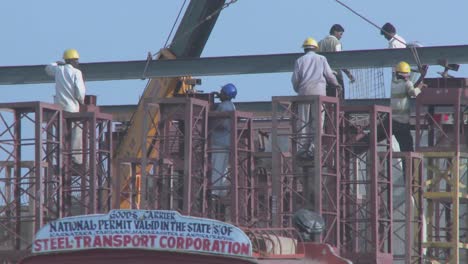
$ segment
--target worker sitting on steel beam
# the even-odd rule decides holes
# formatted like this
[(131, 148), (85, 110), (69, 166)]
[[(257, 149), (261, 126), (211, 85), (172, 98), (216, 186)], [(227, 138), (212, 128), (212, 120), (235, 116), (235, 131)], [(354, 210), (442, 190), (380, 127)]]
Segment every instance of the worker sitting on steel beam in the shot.
[[(45, 70), (47, 74), (55, 78), (56, 86), (55, 84), (56, 94), (54, 98), (55, 103), (61, 106), (65, 112), (80, 112), (80, 104), (84, 104), (85, 92), (86, 90), (81, 71), (79, 69), (79, 55), (76, 49), (69, 49), (64, 52), (63, 57), (64, 61), (57, 61), (46, 66)], [(76, 151), (81, 152), (82, 148), (82, 129), (76, 124), (72, 125), (71, 137), (72, 151)], [(83, 164), (82, 154), (72, 154), (72, 162), (79, 164)]]
[[(211, 143), (213, 151), (211, 157), (211, 181), (213, 189), (212, 194), (219, 197), (227, 196), (227, 188), (230, 184), (226, 179), (230, 157), (231, 135), (231, 120), (228, 118), (218, 118), (212, 128), (211, 139)], [(222, 87), (219, 93), (219, 97), (221, 101), (216, 107), (215, 111), (222, 112), (229, 112), (236, 111), (235, 106), (231, 100), (235, 98), (237, 94), (237, 90), (234, 84), (228, 83)]]
[[(342, 37), (344, 32), (344, 28), (338, 24), (334, 24), (331, 28), (328, 36), (323, 39), (318, 43), (320, 52), (338, 52), (342, 51), (342, 45), (341, 41), (340, 41)], [(336, 87), (332, 86), (327, 86), (326, 92), (327, 96), (338, 97), (344, 100), (345, 94), (344, 85), (344, 81), (342, 71), (346, 74), (350, 82), (354, 82), (355, 79), (351, 72), (347, 69), (334, 69), (338, 83), (342, 86), (342, 90), (341, 94), (337, 94)]]
[[(321, 55), (315, 53), (318, 48), (318, 44), (313, 38), (309, 37), (304, 42), (302, 46), (304, 50), (305, 54), (296, 60), (292, 77), (292, 83), (294, 90), (299, 96), (317, 95), (326, 96), (326, 91), (327, 83), (332, 86), (340, 90), (342, 89), (331, 69), (326, 58)], [(298, 151), (296, 155), (300, 158), (308, 159), (313, 157), (315, 148), (314, 139), (308, 135), (313, 134), (312, 129), (312, 119), (320, 113), (312, 113), (312, 109), (311, 104), (299, 104), (298, 109), (298, 116), (300, 120), (297, 123), (297, 131), (298, 135), (297, 146)], [(324, 117), (321, 126), (323, 128)]]

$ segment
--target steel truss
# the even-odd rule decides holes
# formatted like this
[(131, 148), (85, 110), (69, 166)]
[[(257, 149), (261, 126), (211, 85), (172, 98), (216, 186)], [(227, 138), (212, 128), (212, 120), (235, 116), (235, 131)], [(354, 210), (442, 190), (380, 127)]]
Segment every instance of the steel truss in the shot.
[[(60, 207), (61, 203), (60, 194), (62, 181), (60, 175), (62, 132), (62, 112), (59, 106), (40, 102), (21, 102), (17, 103), (0, 103), (0, 222), (0, 243), (3, 249), (8, 250), (7, 255), (13, 254), (18, 250), (24, 250), (30, 246), (34, 234), (47, 222), (61, 217)], [(6, 258), (2, 252), (2, 259)]]
[[(63, 209), (64, 216), (100, 213), (105, 213), (111, 208), (111, 175), (112, 137), (112, 115), (101, 113), (97, 107), (88, 107), (87, 111), (74, 113), (64, 112), (65, 126), (65, 136), (63, 153), (64, 155), (64, 168)], [(72, 127), (77, 127), (82, 131), (81, 142), (82, 147), (73, 149), (72, 142)], [(77, 155), (82, 157), (82, 165), (72, 162), (72, 155)]]
[[(351, 260), (356, 263), (392, 263), (392, 184), (391, 117), (391, 111), (389, 107), (375, 106), (350, 106), (342, 107), (342, 113), (340, 122), (341, 140), (340, 148), (341, 162), (341, 180), (340, 191), (341, 213), (341, 256)], [(378, 133), (385, 137), (383, 141), (377, 142)], [(366, 131), (370, 133), (364, 136), (367, 140), (361, 139), (360, 134)]]
[[(273, 166), (272, 170), (273, 208), (275, 208), (272, 213), (273, 225), (277, 227), (291, 226), (291, 217), (294, 212), (301, 208), (311, 209), (322, 215), (325, 221), (326, 231), (320, 238), (320, 242), (328, 243), (335, 247), (339, 247), (340, 228), (339, 223), (339, 167), (338, 156), (339, 128), (338, 124), (339, 114), (339, 103), (337, 98), (321, 96), (289, 96), (285, 97), (273, 97), (272, 130), (272, 146)], [(310, 144), (314, 144), (313, 152), (307, 153), (305, 157), (300, 154), (300, 150), (309, 149)], [(288, 146), (280, 146), (280, 138), (287, 138)], [(280, 129), (280, 122), (290, 122), (287, 129)]]
[(468, 258), (468, 187), (468, 154), (457, 152), (424, 152), (426, 183), (424, 196), (427, 208), (425, 210), (427, 222), (427, 242), (422, 244), (427, 250), (427, 254), (430, 259), (439, 261), (445, 263), (465, 263)]
[[(209, 128), (208, 137), (211, 139), (208, 145), (207, 153), (209, 158), (208, 175), (210, 176), (208, 181), (209, 203), (208, 208), (210, 216), (223, 221), (229, 221), (237, 225), (246, 226), (251, 226), (255, 225), (260, 216), (254, 210), (255, 203), (257, 204), (255, 192), (258, 186), (255, 185), (254, 174), (253, 154), (254, 150), (252, 123), (252, 114), (238, 111), (226, 112), (213, 111), (209, 113)], [(227, 124), (225, 123), (229, 121), (231, 130), (228, 134), (230, 143), (228, 147), (221, 147), (214, 143), (214, 138), (219, 136), (216, 131)], [(215, 162), (226, 162), (224, 171), (219, 171), (220, 167), (216, 166)]]
[[(468, 163), (467, 130), (466, 120), (468, 105), (468, 96), (466, 86), (466, 79), (439, 79), (430, 79), (431, 88), (427, 88), (416, 100), (416, 150), (424, 153), (425, 163), (425, 174), (426, 184), (424, 198), (427, 205), (426, 211), (427, 227), (427, 242), (423, 244), (427, 251), (428, 258), (447, 263), (465, 263), (468, 258), (468, 190), (467, 167)], [(446, 113), (447, 120), (437, 118), (436, 112)], [(423, 143), (422, 139), (423, 135), (427, 135), (428, 141)]]
[(394, 263), (401, 263), (410, 264), (414, 263), (423, 264), (423, 250), (422, 245), (424, 234), (423, 219), (424, 215), (423, 210), (423, 159), (422, 154), (413, 152), (393, 152), (393, 166), (392, 170), (393, 186), (393, 245), (394, 243), (393, 253)]
[(253, 181), (253, 199), (254, 203), (253, 206), (254, 214), (256, 219), (255, 227), (262, 228), (271, 227), (272, 221), (271, 217), (273, 208), (271, 204), (272, 191), (271, 186), (272, 186), (271, 163), (271, 152), (254, 152), (254, 161), (255, 167)]
[[(141, 168), (147, 168), (141, 171), (141, 209), (158, 209), (177, 210), (183, 214), (203, 217), (207, 216), (206, 202), (207, 184), (206, 180), (207, 170), (206, 159), (209, 102), (197, 99), (185, 97), (172, 98), (159, 100), (155, 103), (146, 103), (145, 108), (146, 117), (143, 126), (142, 135), (145, 139), (142, 148)], [(148, 137), (148, 130), (156, 130), (154, 136)], [(165, 189), (165, 192), (157, 193), (157, 189)], [(154, 111), (159, 108), (159, 113)], [(157, 160), (152, 163), (152, 159)]]

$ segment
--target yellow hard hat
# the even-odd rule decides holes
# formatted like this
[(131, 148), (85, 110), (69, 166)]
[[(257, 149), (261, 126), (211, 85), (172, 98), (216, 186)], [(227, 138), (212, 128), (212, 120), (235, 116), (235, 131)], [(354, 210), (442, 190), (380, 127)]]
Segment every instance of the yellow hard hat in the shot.
[(63, 54), (63, 58), (64, 60), (71, 59), (79, 59), (79, 54), (76, 49), (68, 49), (66, 50), (65, 50)]
[(403, 61), (399, 62), (396, 66), (396, 72), (405, 73), (410, 73), (411, 71), (410, 65), (406, 62)]
[(316, 48), (318, 48), (318, 44), (315, 39), (311, 38), (313, 37), (308, 37), (303, 43), (302, 47), (304, 48), (312, 46)]

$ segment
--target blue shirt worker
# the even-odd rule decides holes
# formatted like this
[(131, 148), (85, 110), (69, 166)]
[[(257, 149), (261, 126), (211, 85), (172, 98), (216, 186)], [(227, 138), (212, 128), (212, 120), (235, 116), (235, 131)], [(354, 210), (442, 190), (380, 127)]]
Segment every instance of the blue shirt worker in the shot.
[[(336, 78), (325, 57), (315, 53), (318, 48), (318, 44), (313, 38), (309, 37), (304, 42), (302, 46), (305, 54), (296, 60), (291, 81), (294, 90), (299, 96), (318, 95), (325, 96), (327, 84), (342, 89)], [(313, 132), (314, 117), (317, 117), (320, 113), (313, 113), (311, 104), (298, 104), (298, 111), (297, 132), (298, 136), (297, 141), (297, 157), (307, 159), (311, 159), (314, 155), (315, 148)], [(323, 129), (324, 119), (324, 113), (322, 113), (321, 127)]]
[[(55, 103), (61, 106), (65, 112), (80, 112), (80, 104), (84, 104), (85, 93), (86, 89), (82, 75), (82, 73), (79, 69), (79, 53), (74, 49), (69, 49), (64, 52), (63, 57), (64, 61), (57, 61), (46, 66), (45, 70), (48, 75), (55, 78), (55, 85), (56, 93), (54, 99)], [(71, 138), (72, 152), (82, 152), (82, 129), (76, 124), (72, 124)], [(72, 162), (79, 164), (83, 164), (82, 154), (76, 153), (72, 155)]]
[[(233, 129), (231, 125), (232, 120), (229, 118), (216, 118), (211, 135), (211, 144), (212, 148), (211, 163), (212, 168), (211, 173), (211, 181), (213, 189), (211, 193), (216, 196), (223, 197), (227, 195), (227, 190), (230, 186), (230, 182), (227, 178), (229, 174), (230, 146), (231, 146), (231, 130)], [(236, 107), (231, 100), (235, 98), (237, 94), (237, 89), (235, 85), (228, 83), (222, 87), (219, 96), (221, 103), (218, 104), (215, 111), (222, 112), (229, 112), (236, 111)]]

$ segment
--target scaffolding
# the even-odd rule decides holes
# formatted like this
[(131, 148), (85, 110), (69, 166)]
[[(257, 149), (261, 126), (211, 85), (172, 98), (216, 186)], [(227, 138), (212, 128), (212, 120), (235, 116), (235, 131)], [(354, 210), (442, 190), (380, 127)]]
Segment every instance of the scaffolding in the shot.
[[(426, 204), (427, 234), (427, 240), (423, 245), (427, 250), (427, 255), (429, 259), (447, 263), (465, 263), (468, 259), (468, 165), (466, 123), (468, 97), (465, 79), (433, 79), (428, 83), (432, 86), (426, 90), (416, 100), (416, 149), (424, 154), (425, 162), (425, 178), (426, 182), (424, 198)], [(436, 116), (441, 112), (453, 117), (443, 121)], [(423, 135), (428, 137), (427, 143), (422, 140)]]
[[(340, 195), (341, 209), (341, 256), (357, 263), (392, 263), (392, 238), (393, 234), (392, 225), (392, 184), (391, 115), (389, 107), (375, 106), (350, 106), (342, 107), (342, 114), (340, 122), (341, 173)], [(385, 135), (384, 141), (377, 142), (378, 134)]]
[[(293, 213), (301, 208), (309, 209), (321, 214), (325, 222), (325, 233), (320, 236), (320, 242), (328, 243), (334, 247), (339, 248), (340, 229), (339, 224), (339, 172), (338, 151), (339, 135), (338, 131), (339, 109), (339, 102), (337, 98), (321, 96), (289, 96), (285, 97), (272, 97), (272, 154), (273, 158), (272, 181), (273, 207), (278, 209), (273, 210), (273, 225), (277, 227), (290, 226)], [(288, 137), (287, 147), (280, 146), (280, 138)], [(280, 130), (280, 123), (285, 121), (289, 122), (289, 128)]]
[[(208, 145), (208, 173), (209, 177), (208, 182), (209, 204), (208, 209), (212, 212), (208, 214), (219, 220), (232, 222), (237, 225), (246, 226), (254, 226), (259, 217), (255, 215), (254, 207), (256, 203), (254, 172), (254, 158), (253, 154), (254, 150), (252, 124), (252, 114), (238, 111), (224, 112), (213, 111), (209, 113), (209, 129), (208, 136), (211, 140)], [(231, 129), (229, 135), (229, 147), (220, 147), (213, 143), (214, 138), (220, 136), (215, 134), (219, 127), (227, 124), (224, 122), (228, 122)], [(224, 163), (224, 166), (218, 166), (219, 163)]]
[[(206, 159), (208, 120), (209, 102), (199, 99), (184, 97), (175, 98), (161, 99), (154, 103), (145, 103), (145, 121), (141, 132), (144, 139), (142, 147), (141, 168), (146, 168), (141, 170), (141, 209), (158, 209), (177, 210), (183, 214), (203, 217), (208, 214), (204, 202), (206, 198), (206, 176), (207, 170)], [(170, 192), (163, 196), (168, 196), (172, 203), (162, 203), (160, 195), (155, 193), (159, 186)], [(153, 162), (149, 160), (154, 158), (158, 162)], [(159, 108), (159, 117), (155, 117), (158, 112)], [(152, 130), (156, 133), (147, 133)], [(166, 168), (172, 168), (169, 172)], [(154, 135), (149, 137), (146, 135)]]
[[(63, 151), (64, 159), (64, 167), (63, 210), (63, 215), (67, 216), (87, 214), (104, 213), (108, 211), (111, 207), (111, 175), (112, 135), (112, 115), (101, 113), (97, 107), (91, 107), (89, 105), (85, 111), (74, 113), (64, 112), (65, 136)], [(72, 143), (74, 135), (75, 129), (79, 129), (78, 140), (81, 140), (80, 148), (74, 148)], [(71, 157), (77, 156), (81, 159), (82, 163), (75, 163)]]
[(394, 263), (402, 263), (409, 264), (416, 263), (423, 264), (423, 250), (422, 245), (424, 237), (423, 204), (423, 157), (420, 153), (412, 152), (393, 152), (393, 166), (392, 170), (393, 186), (393, 255)]
[(4, 103), (0, 104), (1, 131), (0, 152), (1, 161), (0, 165), (0, 227), (0, 241), (2, 249), (7, 250), (11, 253), (15, 251), (27, 249), (31, 244), (33, 235), (47, 222), (61, 217), (61, 174), (62, 114), (61, 108), (55, 105), (39, 102), (18, 102), (16, 103)]
[[(254, 183), (252, 114), (237, 111), (227, 112), (210, 111), (211, 104), (207, 101), (188, 97), (177, 97), (159, 100), (155, 103), (147, 103), (145, 107), (146, 120), (153, 120), (149, 124), (145, 122), (142, 132), (145, 138), (149, 130), (156, 130), (155, 135), (146, 139), (142, 159), (121, 162), (132, 164), (132, 183), (138, 179), (138, 171), (141, 170), (141, 191), (142, 197), (141, 208), (148, 209), (155, 209), (178, 210), (184, 214), (203, 217), (208, 217), (241, 225), (252, 225), (256, 220), (254, 209), (255, 199)], [(213, 133), (218, 129), (218, 124), (227, 122), (231, 128), (228, 138), (229, 148), (217, 148), (208, 139), (213, 137)], [(133, 183), (129, 191), (120, 195), (130, 200), (130, 204), (134, 207), (139, 196), (137, 184)], [(214, 166), (214, 162), (225, 165), (222, 171)], [(155, 109), (159, 109), (160, 117), (155, 119)], [(212, 180), (215, 173), (219, 176)], [(220, 157), (224, 160), (216, 159)]]

